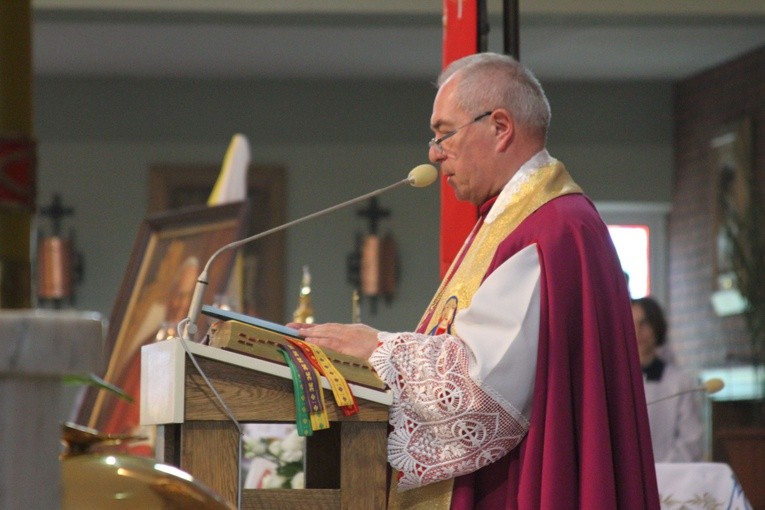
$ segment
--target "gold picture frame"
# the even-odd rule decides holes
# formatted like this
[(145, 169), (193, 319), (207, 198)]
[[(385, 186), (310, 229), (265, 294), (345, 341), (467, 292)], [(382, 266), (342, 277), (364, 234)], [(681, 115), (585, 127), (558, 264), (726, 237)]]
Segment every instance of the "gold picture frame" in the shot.
[[(147, 216), (141, 223), (111, 316), (107, 335), (106, 352), (109, 362), (104, 380), (120, 388), (133, 398), (133, 402), (125, 401), (106, 391), (89, 388), (85, 391), (78, 410), (78, 421), (105, 433), (118, 434), (147, 435), (147, 441), (130, 444), (129, 451), (135, 454), (152, 456), (154, 443), (151, 431), (142, 431), (139, 426), (140, 372), (140, 351), (142, 346), (181, 333), (176, 330), (179, 321), (187, 316), (196, 280), (209, 259), (217, 249), (241, 237), (249, 211), (248, 202), (238, 202), (215, 207), (197, 206)], [(208, 273), (209, 285), (203, 297), (203, 303), (213, 303), (218, 295), (225, 292), (234, 254), (224, 251), (210, 266)], [(201, 336), (207, 331), (206, 319), (202, 317), (197, 325)]]
[[(712, 191), (711, 195), (712, 217), (713, 290), (717, 292), (738, 290), (733, 261), (733, 244), (738, 228), (737, 224), (747, 213), (752, 194), (751, 185), (752, 179), (751, 124), (748, 118), (744, 118), (723, 127), (712, 139), (710, 144), (712, 168)], [(740, 239), (735, 242), (744, 242)]]
[[(237, 311), (273, 322), (280, 323), (285, 321), (284, 308), (285, 253), (286, 237), (282, 231), (242, 247), (242, 262), (241, 301)], [(220, 166), (199, 164), (158, 163), (150, 166), (148, 178), (149, 188), (148, 206), (150, 212), (157, 212), (206, 202), (220, 172)], [(260, 165), (250, 165), (247, 174), (247, 196), (252, 206), (245, 228), (247, 237), (285, 223), (286, 180), (284, 167), (279, 165)]]

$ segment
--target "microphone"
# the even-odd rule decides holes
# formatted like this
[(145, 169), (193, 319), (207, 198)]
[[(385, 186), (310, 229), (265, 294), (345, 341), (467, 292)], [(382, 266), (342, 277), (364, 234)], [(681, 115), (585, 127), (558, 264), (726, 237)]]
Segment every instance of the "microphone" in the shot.
[(361, 196), (327, 208), (240, 240), (225, 245), (214, 252), (207, 262), (197, 280), (187, 316), (182, 322), (186, 322), (186, 326), (183, 330), (183, 339), (190, 340), (197, 332), (196, 323), (201, 312), (202, 300), (208, 281), (208, 271), (214, 259), (224, 251), (233, 249), (304, 222), (368, 199), (405, 184), (418, 188), (428, 186), (436, 180), (438, 172), (434, 166), (429, 164), (422, 164), (413, 168), (405, 178), (393, 184), (365, 194)]
[(704, 382), (704, 383), (697, 387), (682, 391), (648, 402), (647, 406), (653, 404), (685, 394), (699, 391), (703, 391), (710, 395), (718, 392), (724, 388), (725, 384), (723, 380), (718, 378), (713, 378)]

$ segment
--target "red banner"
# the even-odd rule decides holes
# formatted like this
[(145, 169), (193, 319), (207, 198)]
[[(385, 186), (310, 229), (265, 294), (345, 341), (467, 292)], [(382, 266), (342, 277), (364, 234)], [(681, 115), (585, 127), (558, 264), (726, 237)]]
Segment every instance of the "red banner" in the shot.
[[(478, 49), (478, 39), (477, 0), (443, 0), (444, 13), (443, 54), (442, 63), (444, 68), (453, 61), (468, 55), (475, 54)], [(457, 201), (452, 189), (442, 177), (441, 186), (440, 266), (440, 273), (443, 277), (473, 226), (477, 217), (477, 208), (470, 203)]]
[(35, 142), (29, 139), (21, 138), (0, 138), (0, 206), (5, 206), (35, 210), (36, 188), (35, 171), (36, 161)]

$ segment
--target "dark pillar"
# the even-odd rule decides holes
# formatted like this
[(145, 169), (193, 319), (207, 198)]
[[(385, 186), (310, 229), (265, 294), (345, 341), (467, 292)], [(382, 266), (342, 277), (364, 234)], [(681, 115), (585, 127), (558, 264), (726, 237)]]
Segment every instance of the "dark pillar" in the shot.
[(30, 245), (32, 220), (35, 208), (35, 149), (32, 124), (31, 0), (1, 0), (0, 5), (0, 308), (26, 308), (31, 306), (32, 299), (31, 282), (31, 258)]

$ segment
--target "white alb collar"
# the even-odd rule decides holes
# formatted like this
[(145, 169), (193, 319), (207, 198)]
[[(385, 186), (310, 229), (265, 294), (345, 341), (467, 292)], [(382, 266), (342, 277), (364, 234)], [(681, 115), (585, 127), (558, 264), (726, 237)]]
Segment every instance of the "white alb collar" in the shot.
[(498, 197), (485, 219), (485, 223), (491, 223), (504, 210), (521, 187), (538, 169), (549, 165), (555, 161), (549, 154), (546, 149), (542, 149), (523, 164), (508, 182), (498, 196)]

